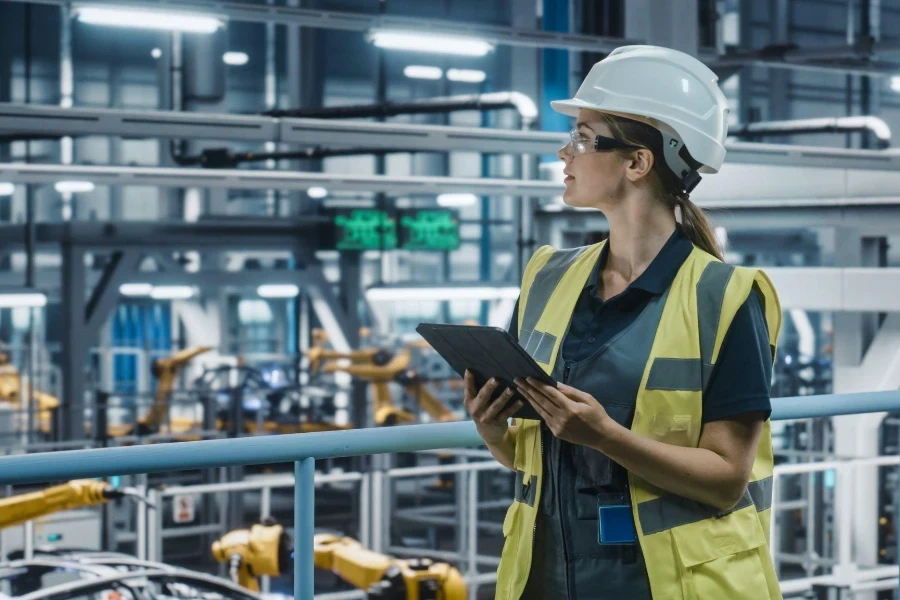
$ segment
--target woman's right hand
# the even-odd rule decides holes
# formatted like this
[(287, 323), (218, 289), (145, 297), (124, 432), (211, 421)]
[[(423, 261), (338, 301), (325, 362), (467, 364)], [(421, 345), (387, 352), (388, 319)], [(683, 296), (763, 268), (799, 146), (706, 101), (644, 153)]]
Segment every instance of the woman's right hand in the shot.
[(491, 379), (476, 393), (474, 375), (468, 369), (465, 374), (465, 407), (475, 423), (481, 437), (487, 444), (496, 444), (502, 440), (508, 429), (508, 419), (522, 407), (522, 401), (518, 400), (509, 406), (507, 404), (513, 393), (510, 387), (493, 402), (489, 402), (498, 384), (496, 378)]

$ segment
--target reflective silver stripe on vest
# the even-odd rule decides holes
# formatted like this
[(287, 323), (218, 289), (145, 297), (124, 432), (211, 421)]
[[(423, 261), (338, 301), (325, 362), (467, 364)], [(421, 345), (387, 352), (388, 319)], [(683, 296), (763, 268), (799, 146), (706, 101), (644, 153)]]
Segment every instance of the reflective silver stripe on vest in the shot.
[(646, 390), (701, 391), (705, 388), (712, 370), (712, 355), (727, 286), (734, 271), (733, 266), (718, 262), (711, 262), (706, 267), (697, 285), (697, 302), (699, 339), (701, 359), (659, 358), (654, 359), (648, 379)]
[(760, 512), (770, 508), (772, 500), (772, 477), (750, 483), (743, 496), (736, 506), (726, 512), (690, 499), (672, 495), (658, 498), (638, 505), (639, 516), (644, 535), (648, 535), (711, 518), (718, 518), (752, 505)]
[(734, 266), (715, 261), (709, 263), (703, 273), (697, 285), (697, 304), (700, 340), (702, 384), (704, 390), (712, 370), (712, 356), (721, 315), (726, 288), (734, 272)]
[(750, 482), (748, 490), (758, 511), (763, 511), (771, 508), (773, 496), (773, 476), (758, 481)]
[(520, 471), (516, 471), (515, 488), (515, 500), (526, 504), (533, 507), (535, 503), (537, 486), (537, 476), (533, 474), (530, 481), (527, 486), (524, 483), (524, 472)]
[[(585, 252), (589, 250), (592, 246), (584, 246), (579, 248), (556, 250), (546, 263), (537, 273), (529, 290), (523, 315), (521, 331), (533, 331), (546, 307), (552, 294), (568, 268)], [(540, 340), (536, 340), (534, 347), (538, 348)]]
[(702, 372), (700, 359), (660, 358), (655, 359), (651, 368), (646, 387), (647, 390), (701, 391)]

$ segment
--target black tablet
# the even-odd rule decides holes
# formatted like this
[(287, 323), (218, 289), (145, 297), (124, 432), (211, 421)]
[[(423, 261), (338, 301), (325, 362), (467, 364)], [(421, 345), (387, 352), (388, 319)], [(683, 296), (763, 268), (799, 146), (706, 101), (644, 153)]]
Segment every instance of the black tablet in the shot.
[(540, 416), (529, 402), (516, 389), (513, 379), (531, 377), (556, 387), (556, 382), (546, 373), (505, 329), (494, 327), (445, 324), (422, 323), (415, 329), (448, 363), (463, 378), (467, 369), (474, 373), (476, 390), (480, 390), (490, 378), (497, 377), (499, 384), (492, 396), (492, 401), (501, 395), (508, 387), (514, 391), (509, 403), (521, 398), (523, 405), (514, 416), (520, 418), (540, 420)]

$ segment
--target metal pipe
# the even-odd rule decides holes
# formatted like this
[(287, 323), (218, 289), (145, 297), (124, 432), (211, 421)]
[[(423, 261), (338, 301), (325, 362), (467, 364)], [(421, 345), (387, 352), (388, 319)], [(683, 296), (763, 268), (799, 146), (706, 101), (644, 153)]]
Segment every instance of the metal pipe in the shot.
[(839, 133), (870, 132), (878, 139), (878, 149), (885, 149), (890, 147), (892, 134), (889, 125), (881, 118), (869, 115), (859, 116), (833, 117), (750, 123), (729, 128), (729, 136), (740, 137), (756, 137), (790, 135), (817, 133)]
[(151, 489), (148, 493), (148, 498), (156, 509), (146, 511), (147, 524), (146, 528), (147, 532), (147, 554), (148, 560), (156, 562), (162, 562), (163, 525), (161, 512), (163, 508), (161, 496), (159, 490)]
[[(468, 475), (468, 500), (467, 509), (468, 523), (467, 544), (468, 555), (467, 566), (467, 577), (475, 577), (478, 573), (477, 557), (478, 547), (478, 471), (470, 471)], [(477, 600), (478, 584), (470, 584), (468, 590), (469, 596), (469, 600)]]
[(280, 118), (307, 118), (326, 119), (343, 118), (347, 119), (362, 118), (386, 118), (399, 115), (420, 114), (436, 114), (469, 110), (489, 111), (510, 108), (516, 110), (524, 121), (532, 122), (538, 115), (537, 107), (531, 98), (520, 92), (512, 91), (442, 97), (425, 98), (404, 102), (386, 102), (375, 104), (298, 109), (280, 109), (263, 112), (262, 115)]
[(296, 485), (295, 489), (294, 554), (294, 600), (314, 600), (314, 532), (315, 460), (311, 458), (305, 458), (295, 462), (295, 471)]

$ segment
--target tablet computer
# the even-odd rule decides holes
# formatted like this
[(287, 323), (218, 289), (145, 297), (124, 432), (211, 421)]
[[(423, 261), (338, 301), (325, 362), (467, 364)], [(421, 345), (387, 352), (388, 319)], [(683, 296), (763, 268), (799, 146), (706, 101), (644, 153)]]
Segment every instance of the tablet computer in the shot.
[(516, 389), (513, 379), (531, 377), (554, 386), (557, 384), (511, 335), (505, 329), (494, 327), (444, 324), (422, 323), (415, 329), (448, 363), (463, 378), (467, 369), (474, 374), (476, 391), (481, 389), (491, 377), (496, 377), (499, 383), (491, 397), (492, 402), (508, 388), (512, 388), (513, 396), (508, 402), (515, 402), (518, 398), (524, 403), (514, 416), (520, 418), (540, 420), (540, 416), (531, 404)]

